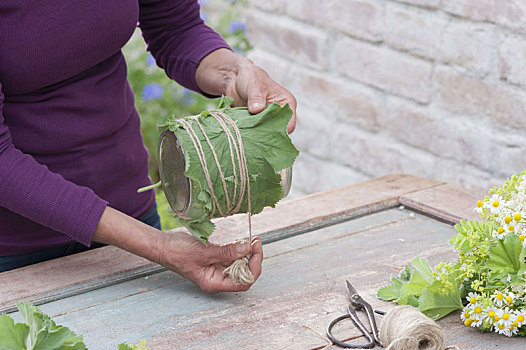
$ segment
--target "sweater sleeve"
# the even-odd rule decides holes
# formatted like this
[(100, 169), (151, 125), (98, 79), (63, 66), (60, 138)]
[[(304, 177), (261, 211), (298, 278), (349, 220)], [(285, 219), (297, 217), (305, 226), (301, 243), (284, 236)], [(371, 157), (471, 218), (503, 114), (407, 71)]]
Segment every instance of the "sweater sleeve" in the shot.
[(197, 0), (140, 0), (139, 24), (148, 48), (159, 66), (165, 70), (168, 76), (189, 89), (202, 93), (196, 83), (196, 70), (201, 60), (210, 53), (220, 48), (230, 48), (220, 35), (204, 24), (199, 12), (199, 5)]
[(40, 224), (62, 233), (83, 244), (89, 246), (96, 227), (108, 202), (99, 198), (91, 189), (79, 186), (50, 171), (46, 166), (40, 164), (31, 156), (23, 153), (13, 145), (8, 126), (8, 116), (3, 113), (4, 96), (0, 82), (0, 206)]

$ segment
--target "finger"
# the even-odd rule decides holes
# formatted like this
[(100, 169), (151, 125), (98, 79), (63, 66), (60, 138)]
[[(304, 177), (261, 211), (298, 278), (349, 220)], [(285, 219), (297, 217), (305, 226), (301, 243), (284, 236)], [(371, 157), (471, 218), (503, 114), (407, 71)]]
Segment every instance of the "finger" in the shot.
[(289, 122), (287, 127), (287, 131), (289, 134), (293, 132), (295, 130), (296, 124), (296, 115), (297, 103), (294, 97), (292, 95), (291, 98), (289, 102), (289, 105), (292, 110), (293, 114), (292, 117)]
[(257, 280), (261, 274), (262, 270), (263, 251), (262, 247), (262, 243), (259, 237), (255, 237), (252, 242), (252, 256), (249, 262), (249, 268), (253, 275), (255, 280)]
[(207, 264), (219, 264), (231, 262), (239, 258), (246, 256), (250, 251), (250, 246), (248, 242), (244, 241), (241, 242), (231, 243), (223, 245), (210, 245), (205, 248), (205, 258)]
[(262, 112), (265, 108), (266, 104), (266, 97), (262, 90), (258, 87), (253, 87), (249, 92), (247, 97), (247, 101), (248, 109), (250, 113), (255, 114)]
[(251, 284), (243, 285), (236, 285), (230, 277), (224, 276), (221, 269), (216, 269), (213, 273), (213, 275), (208, 278), (205, 286), (201, 286), (202, 290), (208, 293), (227, 292), (237, 292), (244, 291), (248, 290), (251, 286)]

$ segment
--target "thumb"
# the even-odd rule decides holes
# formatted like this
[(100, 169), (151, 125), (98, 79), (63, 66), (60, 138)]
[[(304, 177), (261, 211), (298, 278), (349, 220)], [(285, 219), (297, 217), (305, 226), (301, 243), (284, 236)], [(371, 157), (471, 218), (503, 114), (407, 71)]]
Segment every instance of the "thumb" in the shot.
[(228, 263), (245, 256), (250, 252), (250, 244), (245, 241), (240, 242), (232, 243), (223, 245), (217, 246), (219, 245), (208, 245), (207, 250), (208, 262), (211, 264), (224, 263)]
[(250, 113), (255, 114), (262, 112), (265, 108), (266, 104), (266, 100), (261, 92), (256, 90), (249, 94), (247, 99), (247, 103), (248, 109)]

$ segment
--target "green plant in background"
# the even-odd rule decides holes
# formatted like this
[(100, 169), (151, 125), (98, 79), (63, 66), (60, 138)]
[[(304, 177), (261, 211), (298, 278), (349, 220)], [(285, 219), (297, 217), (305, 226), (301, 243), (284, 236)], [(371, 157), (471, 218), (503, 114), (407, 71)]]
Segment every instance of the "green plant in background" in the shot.
[(482, 331), (492, 331), (508, 336), (526, 336), (526, 180), (526, 170), (507, 180), (502, 187), (490, 190), (490, 195), (481, 200), (477, 201), (475, 211), (486, 221), (462, 221), (456, 225), (457, 234), (449, 241), (458, 255), (458, 261), (438, 264), (433, 272), (426, 259), (415, 258), (412, 262), (412, 267), (406, 266), (399, 276), (391, 279), (393, 284), (380, 289), (377, 295), (380, 299), (414, 306), (431, 318), (438, 319), (457, 309), (462, 309), (461, 318), (464, 324), (469, 327), (475, 327)]
[[(149, 152), (149, 161), (150, 175), (155, 183), (159, 180), (157, 148), (159, 136), (157, 125), (165, 122), (167, 116), (172, 115), (181, 117), (198, 114), (202, 111), (210, 109), (217, 105), (218, 101), (209, 99), (199, 94), (184, 88), (168, 78), (163, 70), (156, 65), (153, 57), (147, 51), (139, 29), (138, 29), (123, 50), (128, 66), (128, 75), (135, 97), (135, 104), (141, 118), (141, 129), (145, 144)], [(202, 7), (201, 15), (205, 22), (223, 36), (232, 48), (240, 54), (244, 54), (251, 49), (245, 34), (244, 13), (247, 4), (245, 0), (202, 0), (198, 2)], [(163, 229), (169, 229), (177, 227), (177, 223), (168, 212), (169, 205), (161, 191), (157, 191), (157, 203)]]

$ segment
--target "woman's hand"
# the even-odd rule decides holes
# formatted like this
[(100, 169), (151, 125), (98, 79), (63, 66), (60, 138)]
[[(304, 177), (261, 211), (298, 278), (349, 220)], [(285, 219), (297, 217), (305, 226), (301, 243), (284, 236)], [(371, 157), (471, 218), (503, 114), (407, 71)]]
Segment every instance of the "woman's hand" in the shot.
[[(223, 275), (223, 270), (230, 265), (235, 260), (248, 254), (250, 250), (250, 245), (246, 242), (240, 242), (223, 245), (218, 245), (210, 244), (206, 246), (194, 237), (184, 232), (179, 232), (166, 235), (161, 243), (160, 258), (159, 263), (167, 268), (180, 274), (194, 283), (204, 291), (210, 293), (225, 291), (233, 292), (238, 291), (245, 291), (250, 288), (251, 284), (245, 285), (235, 285), (231, 278)], [(255, 280), (260, 276), (262, 268), (262, 262), (263, 256), (261, 240), (256, 236), (252, 241), (252, 255), (250, 259), (249, 266)]]
[[(128, 216), (110, 207), (107, 207), (100, 220), (92, 240), (116, 246), (154, 262), (158, 263), (190, 280), (206, 292), (212, 293), (224, 291), (244, 291), (249, 289), (251, 285), (234, 285), (232, 278), (223, 276), (223, 270), (235, 260), (248, 254), (250, 250), (249, 242), (240, 242), (220, 246), (212, 244), (206, 246), (191, 235), (185, 232), (178, 232), (171, 234), (160, 231)], [(252, 256), (249, 263), (249, 267), (256, 281), (261, 273), (263, 256), (261, 240), (256, 236), (252, 241)]]
[(259, 113), (264, 109), (267, 103), (275, 102), (281, 105), (288, 103), (293, 111), (293, 116), (288, 125), (287, 130), (290, 134), (294, 130), (296, 123), (296, 99), (289, 91), (274, 81), (270, 77), (264, 70), (257, 66), (250, 60), (227, 49), (218, 49), (205, 57), (200, 63), (196, 72), (196, 80), (198, 85), (203, 92), (213, 95), (225, 95), (233, 98), (236, 106), (248, 106), (250, 113)]

